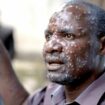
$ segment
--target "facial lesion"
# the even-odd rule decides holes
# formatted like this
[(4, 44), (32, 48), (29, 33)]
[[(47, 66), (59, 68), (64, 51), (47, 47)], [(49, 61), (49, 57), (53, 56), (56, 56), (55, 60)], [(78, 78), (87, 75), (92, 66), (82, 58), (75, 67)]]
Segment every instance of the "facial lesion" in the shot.
[[(72, 16), (74, 17), (73, 13), (71, 17), (70, 13), (69, 15), (69, 12), (65, 11), (67, 12), (63, 11), (65, 15), (65, 16), (63, 16), (61, 11), (60, 14), (61, 12), (61, 16), (59, 19), (59, 17), (56, 13), (56, 15), (54, 14), (51, 18), (49, 22), (48, 28), (45, 32), (45, 37), (47, 42), (48, 41), (52, 38), (52, 36), (56, 35), (54, 36), (58, 36), (58, 37), (69, 41), (74, 40), (87, 35), (90, 34), (89, 31), (89, 24), (85, 17), (82, 18), (78, 21), (74, 19), (76, 18), (72, 19)], [(67, 18), (65, 18), (66, 15)], [(80, 14), (82, 14), (81, 12)]]
[(74, 40), (76, 35), (74, 35), (76, 34), (69, 31), (71, 30), (63, 29), (62, 30), (58, 30), (58, 35), (59, 35), (63, 38), (67, 40)]
[(53, 31), (49, 29), (46, 29), (45, 32), (45, 37), (46, 41), (50, 41), (53, 35), (54, 36), (55, 35), (65, 40), (71, 41), (85, 36), (87, 35), (86, 29), (85, 31), (83, 28), (79, 30), (76, 31), (78, 32), (74, 32), (69, 29), (64, 29), (66, 28), (62, 29), (58, 28), (57, 30)]
[(76, 36), (74, 33), (70, 32), (69, 31), (71, 30), (61, 29), (63, 30), (59, 29), (57, 31), (53, 32), (47, 29), (46, 31), (45, 29), (45, 37), (46, 41), (49, 41), (54, 34), (62, 38), (67, 40), (71, 40), (75, 39), (75, 35)]

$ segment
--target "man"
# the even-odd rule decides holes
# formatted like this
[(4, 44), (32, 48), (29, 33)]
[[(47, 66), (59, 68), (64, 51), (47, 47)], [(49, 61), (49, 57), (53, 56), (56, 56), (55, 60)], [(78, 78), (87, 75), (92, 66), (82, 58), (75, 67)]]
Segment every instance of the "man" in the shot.
[[(45, 36), (46, 40), (44, 47), (43, 52), (44, 57), (47, 70), (47, 76), (52, 83), (40, 90), (34, 93), (32, 96), (28, 97), (24, 103), (24, 105), (105, 105), (105, 80), (104, 82), (105, 76), (105, 43), (105, 11), (97, 6), (93, 5), (81, 0), (71, 0), (71, 1), (67, 3), (61, 11), (54, 13), (49, 22), (48, 27), (45, 32)], [(22, 93), (24, 90), (19, 89)], [(22, 104), (23, 100), (19, 103)], [(24, 93), (23, 97), (24, 95), (28, 93)], [(20, 96), (19, 100), (22, 97)]]

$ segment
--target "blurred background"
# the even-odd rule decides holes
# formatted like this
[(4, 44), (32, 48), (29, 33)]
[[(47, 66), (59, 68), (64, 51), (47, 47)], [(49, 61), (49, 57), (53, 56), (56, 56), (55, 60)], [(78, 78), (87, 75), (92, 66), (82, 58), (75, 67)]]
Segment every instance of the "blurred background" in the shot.
[[(30, 93), (34, 91), (34, 90), (47, 84), (48, 82), (46, 78), (45, 68), (42, 55), (42, 51), (44, 42), (44, 30), (46, 29), (49, 18), (53, 13), (55, 10), (59, 10), (62, 7), (63, 3), (68, 1), (70, 0), (39, 0), (41, 1), (35, 0), (0, 0), (0, 37), (2, 40), (5, 46), (9, 52), (11, 59), (12, 64), (15, 71), (20, 81), (23, 85)], [(105, 8), (105, 0), (86, 0), (104, 8)]]

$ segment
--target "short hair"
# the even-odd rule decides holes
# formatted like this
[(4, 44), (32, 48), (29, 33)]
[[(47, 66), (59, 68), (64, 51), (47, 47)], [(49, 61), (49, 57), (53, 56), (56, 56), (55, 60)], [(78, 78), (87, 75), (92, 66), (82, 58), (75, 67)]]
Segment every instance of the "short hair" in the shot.
[(97, 35), (98, 38), (102, 38), (100, 37), (105, 36), (105, 10), (95, 5), (85, 1), (81, 0), (72, 0), (68, 1), (64, 7), (64, 8), (70, 5), (77, 5), (81, 7), (81, 6), (87, 9), (88, 13), (88, 18), (92, 29), (90, 30), (94, 31), (94, 34)]

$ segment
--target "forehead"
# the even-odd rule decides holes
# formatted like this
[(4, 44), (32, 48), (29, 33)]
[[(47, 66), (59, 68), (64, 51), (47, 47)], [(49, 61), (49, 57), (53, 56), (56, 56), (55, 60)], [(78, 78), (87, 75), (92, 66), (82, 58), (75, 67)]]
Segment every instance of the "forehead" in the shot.
[(78, 5), (68, 5), (66, 6), (59, 12), (54, 13), (49, 22), (48, 29), (52, 31), (53, 31), (57, 30), (56, 31), (64, 29), (66, 30), (75, 31), (73, 30), (79, 31), (85, 28), (85, 30), (88, 30), (89, 26), (88, 28), (89, 24), (88, 17), (88, 12), (86, 8), (85, 7), (81, 7)]

